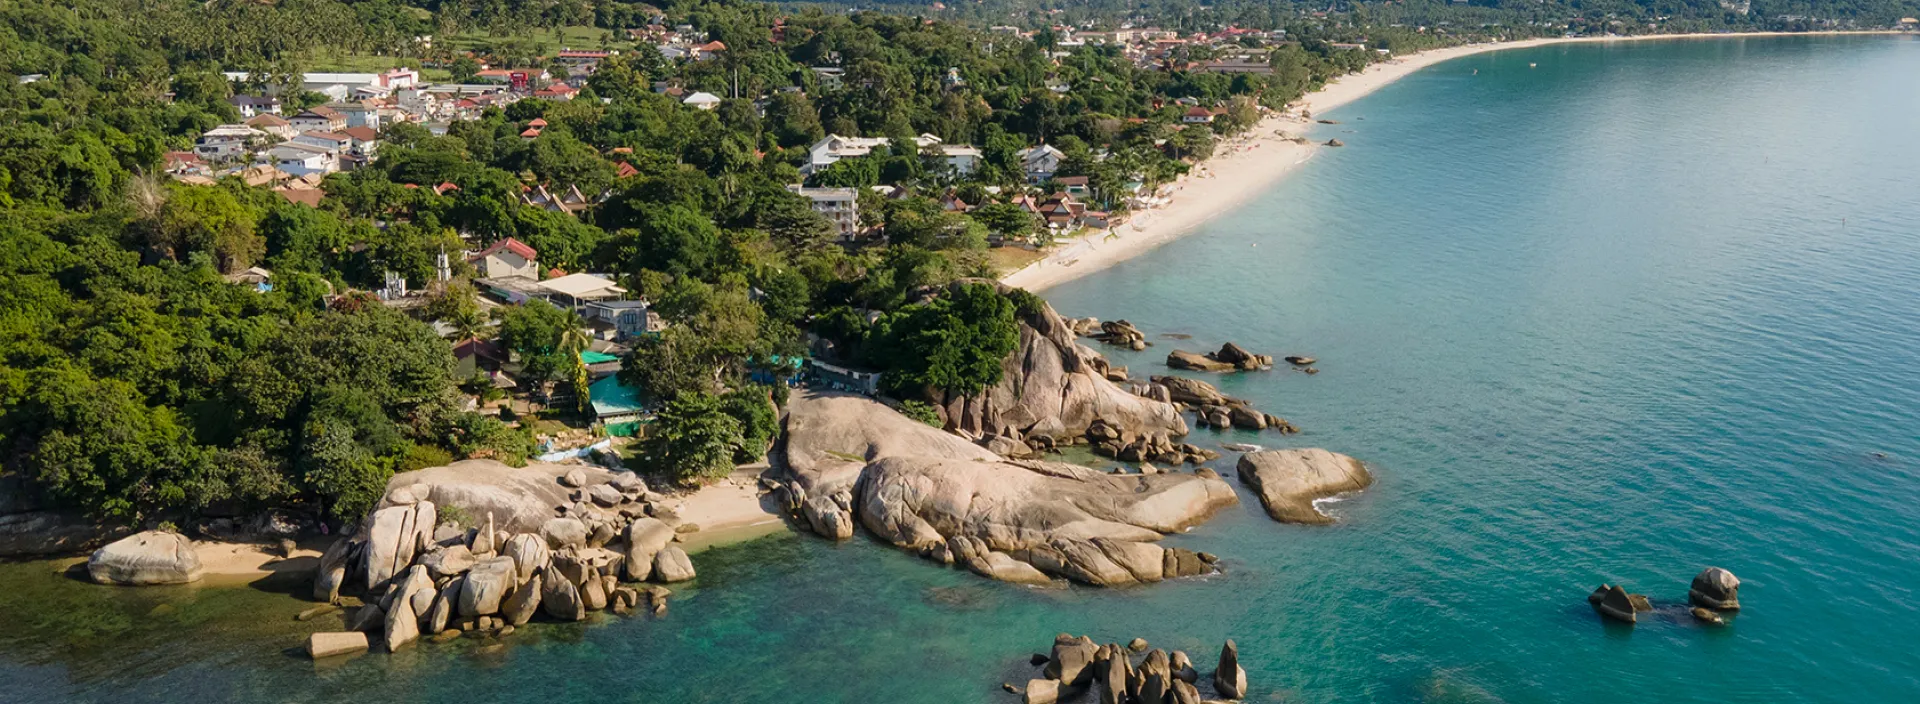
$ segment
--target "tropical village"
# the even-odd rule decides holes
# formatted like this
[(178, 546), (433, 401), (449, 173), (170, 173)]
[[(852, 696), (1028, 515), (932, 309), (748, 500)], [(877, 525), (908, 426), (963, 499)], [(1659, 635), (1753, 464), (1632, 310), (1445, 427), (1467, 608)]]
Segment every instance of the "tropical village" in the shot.
[[(1305, 151), (1314, 90), (1416, 53), (1504, 39), (1728, 30), (1726, 17), (1531, 17), (1435, 11), (1361, 21), (1344, 13), (1247, 5), (1149, 17), (1094, 6), (1070, 13), (986, 7), (914, 13), (781, 8), (745, 2), (521, 4), (434, 10), (404, 2), (160, 3), (91, 0), (0, 4), (0, 243), (8, 286), (0, 305), (0, 557), (74, 555), (74, 577), (114, 585), (176, 584), (295, 563), (312, 575), (310, 657), (395, 650), (464, 637), (500, 639), (533, 621), (579, 621), (594, 611), (666, 613), (674, 584), (695, 579), (698, 547), (772, 526), (847, 541), (860, 532), (931, 562), (1017, 585), (1115, 587), (1216, 573), (1217, 555), (1155, 544), (1239, 501), (1235, 477), (1277, 522), (1329, 524), (1314, 501), (1365, 489), (1374, 479), (1361, 460), (1315, 448), (1277, 450), (1207, 439), (1207, 428), (1297, 433), (1283, 417), (1222, 393), (1209, 376), (1318, 371), (1307, 350), (1168, 350), (1165, 370), (1125, 369), (1095, 349), (1161, 345), (1127, 321), (1066, 317), (1034, 294), (1089, 251), (1187, 211), (1230, 207), (1182, 188), (1287, 145)], [(1105, 702), (1240, 699), (1249, 687), (1230, 640), (1206, 682), (1189, 656), (1062, 635), (1015, 694), (1042, 703), (1095, 687)], [(1763, 18), (1737, 29), (1913, 29), (1917, 22), (1895, 13), (1847, 19)], [(1714, 567), (1693, 582), (1702, 621), (1737, 604), (1738, 579)], [(1608, 585), (1592, 601), (1609, 618), (1632, 621), (1638, 596)]]

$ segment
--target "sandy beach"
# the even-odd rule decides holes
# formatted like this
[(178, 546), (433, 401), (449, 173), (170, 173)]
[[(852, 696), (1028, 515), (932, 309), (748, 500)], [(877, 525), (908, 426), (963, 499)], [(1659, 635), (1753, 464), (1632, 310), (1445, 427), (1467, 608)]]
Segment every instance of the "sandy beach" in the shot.
[(1310, 160), (1324, 145), (1292, 142), (1315, 124), (1302, 114), (1318, 116), (1352, 102), (1417, 71), (1448, 60), (1493, 51), (1534, 47), (1551, 44), (1619, 42), (1654, 40), (1724, 39), (1795, 34), (1880, 34), (1888, 32), (1846, 32), (1653, 35), (1629, 37), (1547, 38), (1457, 46), (1402, 56), (1337, 79), (1293, 105), (1289, 112), (1274, 112), (1241, 137), (1221, 141), (1213, 158), (1196, 166), (1190, 174), (1173, 184), (1168, 204), (1132, 214), (1132, 218), (1108, 231), (1098, 231), (1058, 242), (1044, 258), (1003, 277), (1002, 282), (1036, 292), (1102, 270), (1192, 232), (1202, 223), (1232, 210)]

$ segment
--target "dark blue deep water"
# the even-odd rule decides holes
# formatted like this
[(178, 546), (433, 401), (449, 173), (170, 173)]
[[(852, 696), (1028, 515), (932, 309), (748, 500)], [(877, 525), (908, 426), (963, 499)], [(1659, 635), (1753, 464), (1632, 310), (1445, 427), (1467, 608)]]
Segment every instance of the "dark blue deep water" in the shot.
[[(1197, 431), (1191, 439), (1325, 447), (1366, 459), (1380, 480), (1366, 495), (1332, 504), (1336, 527), (1281, 526), (1266, 519), (1253, 500), (1173, 542), (1224, 556), (1224, 575), (1139, 589), (1040, 591), (985, 582), (858, 539), (842, 545), (787, 534), (702, 554), (700, 578), (665, 616), (536, 628), (489, 652), (464, 642), (319, 667), (287, 652), (302, 631), (283, 625), (303, 604), (263, 590), (108, 590), (54, 578), (46, 564), (0, 566), (0, 701), (203, 702), (1003, 702), (998, 683), (1030, 676), (1024, 660), (1062, 630), (1118, 642), (1137, 635), (1209, 663), (1221, 638), (1237, 639), (1259, 702), (1920, 702), (1920, 320), (1920, 37), (1747, 39), (1566, 46), (1474, 56), (1433, 67), (1328, 115), (1343, 121), (1314, 135), (1344, 140), (1256, 201), (1147, 256), (1046, 293), (1064, 314), (1130, 318), (1149, 332), (1193, 335), (1115, 359), (1145, 374), (1174, 346), (1196, 349), (1231, 340), (1259, 351), (1320, 357), (1318, 376), (1280, 370), (1219, 378), (1221, 385), (1302, 427), (1295, 438)], [(1595, 584), (1620, 581), (1668, 606), (1683, 601), (1690, 576), (1710, 563), (1739, 574), (1747, 607), (1727, 628), (1707, 630), (1666, 609), (1631, 629), (1601, 625), (1583, 601)]]

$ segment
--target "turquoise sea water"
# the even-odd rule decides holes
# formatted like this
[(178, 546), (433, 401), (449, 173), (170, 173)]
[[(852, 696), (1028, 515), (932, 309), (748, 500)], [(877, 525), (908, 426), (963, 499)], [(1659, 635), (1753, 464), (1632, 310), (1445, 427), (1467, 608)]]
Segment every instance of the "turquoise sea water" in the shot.
[[(0, 566), (0, 701), (983, 702), (1012, 701), (997, 685), (1030, 677), (1025, 657), (1063, 630), (1118, 642), (1137, 635), (1210, 664), (1221, 638), (1237, 639), (1258, 702), (1920, 702), (1920, 561), (1920, 61), (1920, 38), (1750, 39), (1553, 47), (1475, 56), (1429, 69), (1335, 112), (1315, 137), (1343, 139), (1263, 198), (1150, 255), (1046, 293), (1065, 314), (1130, 318), (1149, 332), (1194, 335), (1115, 359), (1144, 374), (1174, 345), (1198, 350), (1231, 339), (1258, 351), (1319, 356), (1320, 375), (1276, 371), (1219, 378), (1222, 387), (1290, 419), (1305, 431), (1294, 438), (1196, 432), (1191, 439), (1326, 447), (1368, 460), (1380, 481), (1369, 493), (1331, 505), (1341, 524), (1323, 529), (1272, 524), (1251, 499), (1174, 543), (1223, 555), (1225, 574), (1139, 589), (1042, 591), (989, 583), (859, 539), (840, 545), (789, 534), (707, 553), (668, 615), (536, 628), (491, 652), (464, 642), (319, 667), (283, 650), (298, 640), (284, 628), (211, 627), (238, 607), (265, 623), (284, 623), (302, 604), (267, 593), (111, 590), (55, 580), (38, 565)], [(1666, 609), (1631, 629), (1600, 624), (1583, 600), (1597, 583), (1621, 582), (1670, 606), (1683, 600), (1690, 576), (1711, 563), (1739, 574), (1747, 607), (1727, 629), (1707, 630)]]

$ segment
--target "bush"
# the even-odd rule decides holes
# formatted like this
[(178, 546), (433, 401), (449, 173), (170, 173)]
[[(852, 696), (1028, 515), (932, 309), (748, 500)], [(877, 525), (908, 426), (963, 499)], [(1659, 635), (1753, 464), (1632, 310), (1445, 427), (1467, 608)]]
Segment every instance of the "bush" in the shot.
[(721, 409), (728, 415), (740, 421), (742, 429), (742, 445), (734, 454), (734, 462), (739, 463), (755, 462), (764, 457), (778, 431), (778, 418), (777, 411), (769, 399), (770, 394), (769, 387), (758, 384), (751, 384), (726, 394), (721, 400)]
[(725, 411), (720, 397), (698, 392), (681, 392), (659, 412), (639, 450), (640, 458), (669, 479), (679, 482), (705, 477), (722, 477), (732, 470), (735, 456), (742, 452), (746, 444), (742, 422)]
[(915, 400), (907, 400), (900, 403), (900, 412), (910, 418), (936, 428), (942, 428), (943, 424), (937, 409), (932, 405), (923, 401)]

